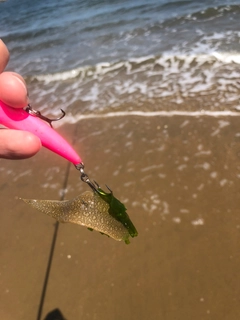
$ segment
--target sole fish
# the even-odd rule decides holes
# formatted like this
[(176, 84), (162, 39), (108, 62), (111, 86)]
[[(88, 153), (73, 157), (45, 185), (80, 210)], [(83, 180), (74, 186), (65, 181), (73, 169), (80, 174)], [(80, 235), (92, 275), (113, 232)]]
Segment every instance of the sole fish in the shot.
[[(136, 236), (137, 232), (135, 228), (134, 235), (129, 232), (126, 223), (125, 225), (110, 214), (111, 209), (111, 205), (107, 202), (96, 192), (88, 191), (71, 200), (60, 201), (52, 200), (21, 199), (26, 203), (60, 222), (64, 223), (68, 222), (84, 226), (92, 230), (95, 230), (112, 238), (118, 241), (122, 240), (129, 244), (129, 236)], [(130, 222), (131, 222), (126, 212), (125, 213)]]

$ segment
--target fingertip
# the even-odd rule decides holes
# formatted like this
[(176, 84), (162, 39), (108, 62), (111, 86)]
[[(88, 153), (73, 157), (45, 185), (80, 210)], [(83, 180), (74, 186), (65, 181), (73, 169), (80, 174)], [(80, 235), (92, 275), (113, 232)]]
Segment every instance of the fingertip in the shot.
[(41, 142), (39, 138), (30, 132), (24, 131), (1, 129), (0, 132), (0, 158), (11, 159), (24, 159), (29, 158), (33, 156), (40, 150), (41, 146)]
[(28, 158), (33, 156), (40, 150), (42, 145), (40, 139), (36, 136), (33, 134), (29, 132), (24, 132), (25, 148), (25, 156)]
[(17, 108), (23, 108), (27, 106), (28, 102), (28, 94), (26, 84), (24, 80), (19, 74), (12, 72), (3, 72), (0, 76), (0, 100), (4, 102), (6, 104), (12, 107)]

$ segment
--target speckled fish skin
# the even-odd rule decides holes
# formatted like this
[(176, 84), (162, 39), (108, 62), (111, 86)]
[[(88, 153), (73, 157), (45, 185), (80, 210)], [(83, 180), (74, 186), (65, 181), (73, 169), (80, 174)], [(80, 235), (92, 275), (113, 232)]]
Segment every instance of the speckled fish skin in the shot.
[(128, 230), (118, 221), (111, 216), (108, 212), (109, 206), (99, 195), (94, 192), (88, 191), (79, 196), (71, 200), (60, 201), (52, 200), (45, 200), (25, 199), (21, 199), (26, 203), (37, 209), (42, 212), (54, 218), (60, 222), (68, 222), (78, 224), (95, 230), (105, 234), (119, 241), (128, 239), (129, 235)]

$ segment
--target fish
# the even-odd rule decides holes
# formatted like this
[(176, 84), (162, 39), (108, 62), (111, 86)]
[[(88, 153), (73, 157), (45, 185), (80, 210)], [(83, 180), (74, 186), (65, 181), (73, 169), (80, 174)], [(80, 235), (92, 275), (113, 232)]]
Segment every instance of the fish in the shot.
[(62, 223), (72, 223), (84, 226), (91, 230), (95, 230), (112, 238), (118, 241), (123, 241), (127, 244), (130, 244), (129, 237), (134, 237), (138, 235), (137, 231), (126, 212), (126, 208), (118, 199), (113, 196), (112, 192), (108, 193), (104, 192), (100, 187), (95, 191), (87, 191), (71, 200), (62, 200), (64, 201), (51, 200), (21, 199), (27, 204)]

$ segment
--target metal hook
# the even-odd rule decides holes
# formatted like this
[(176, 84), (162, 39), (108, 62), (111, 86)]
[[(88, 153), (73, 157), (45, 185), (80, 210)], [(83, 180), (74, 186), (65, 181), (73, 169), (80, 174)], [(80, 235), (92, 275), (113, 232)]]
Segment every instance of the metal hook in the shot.
[(107, 188), (110, 192), (112, 195), (113, 192), (108, 186), (107, 184), (106, 186)]
[(79, 170), (81, 175), (80, 176), (81, 180), (89, 185), (92, 190), (98, 192), (99, 185), (98, 185), (96, 181), (92, 182), (89, 177), (84, 171), (84, 164), (82, 163), (78, 163), (80, 164), (75, 165), (76, 169)]
[(62, 114), (59, 118), (55, 119), (51, 119), (46, 117), (41, 114), (41, 112), (33, 109), (29, 103), (27, 107), (25, 110), (27, 112), (32, 115), (37, 117), (47, 122), (52, 128), (52, 122), (54, 121), (58, 121), (62, 119), (66, 114), (61, 108)]

